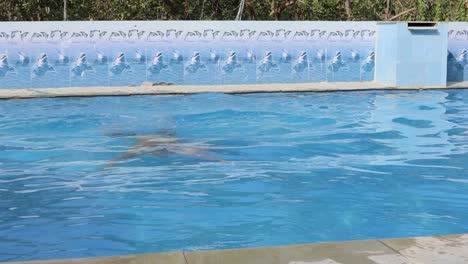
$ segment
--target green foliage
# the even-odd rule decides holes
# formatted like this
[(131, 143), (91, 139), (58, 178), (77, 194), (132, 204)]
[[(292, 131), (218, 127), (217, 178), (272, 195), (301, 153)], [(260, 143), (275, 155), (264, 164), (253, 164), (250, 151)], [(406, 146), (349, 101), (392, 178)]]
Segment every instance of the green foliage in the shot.
[(424, 0), (418, 0), (417, 3), (417, 20), (421, 21), (425, 21), (426, 19), (427, 8), (426, 1)]
[[(239, 7), (239, 0), (91, 0), (67, 0), (67, 14), (68, 20), (202, 20), (231, 20), (235, 18)], [(468, 14), (465, 4), (466, 0), (351, 0), (351, 19), (359, 21), (383, 20), (392, 18), (396, 20), (447, 21), (468, 21)], [(244, 20), (346, 20), (345, 0), (245, 0), (246, 4), (242, 18)], [(63, 20), (63, 0), (0, 0), (0, 21), (44, 21)]]
[(467, 13), (467, 8), (466, 10), (465, 5), (466, 1), (462, 0), (459, 0), (458, 3), (456, 11), (456, 15), (455, 19), (459, 21), (466, 21), (468, 20)]
[(443, 4), (444, 2), (440, 0), (436, 0), (435, 3), (433, 15), (433, 20), (436, 21), (444, 21), (443, 13), (442, 8), (443, 8)]

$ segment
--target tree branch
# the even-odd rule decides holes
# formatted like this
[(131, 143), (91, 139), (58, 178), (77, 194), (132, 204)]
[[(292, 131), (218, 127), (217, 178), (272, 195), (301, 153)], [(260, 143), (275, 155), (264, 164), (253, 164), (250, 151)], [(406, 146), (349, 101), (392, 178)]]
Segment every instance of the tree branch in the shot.
[(295, 4), (298, 1), (296, 0), (285, 0), (287, 1), (283, 2), (279, 8), (279, 10), (280, 12), (278, 13), (282, 13), (283, 10), (290, 6)]
[(257, 20), (257, 18), (255, 10), (253, 7), (252, 2), (252, 0), (246, 0), (245, 5), (246, 3), (249, 12), (251, 16), (254, 20)]
[(348, 22), (350, 19), (351, 21), (351, 0), (345, 0), (345, 9), (347, 17)]
[(411, 12), (416, 10), (416, 8), (413, 8), (409, 9), (398, 14), (394, 16), (387, 20), (390, 21), (391, 21), (397, 18), (398, 18), (403, 15)]
[(390, 0), (387, 0), (386, 4), (385, 15), (384, 19), (387, 20), (388, 20), (388, 19), (390, 12)]

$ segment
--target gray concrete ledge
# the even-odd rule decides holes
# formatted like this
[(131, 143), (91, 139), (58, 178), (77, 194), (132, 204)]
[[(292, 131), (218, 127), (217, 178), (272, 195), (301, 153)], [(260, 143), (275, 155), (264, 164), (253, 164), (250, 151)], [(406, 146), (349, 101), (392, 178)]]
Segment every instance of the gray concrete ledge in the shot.
[(394, 87), (375, 82), (323, 82), (319, 83), (276, 84), (231, 85), (158, 85), (126, 86), (87, 87), (48, 88), (14, 89), (0, 89), (0, 99), (13, 99), (30, 98), (53, 97), (72, 97), (95, 96), (112, 96), (135, 95), (165, 95), (184, 94), (205, 93), (209, 92), (230, 93), (234, 94), (239, 93), (283, 92), (319, 92), (342, 91), (373, 90), (400, 90), (423, 89), (443, 89), (448, 88), (452, 89), (468, 87), (468, 82), (453, 84), (446, 86), (416, 87)]
[(339, 242), (335, 243), (321, 243), (285, 246), (226, 250), (220, 250), (189, 252), (176, 252), (109, 257), (26, 262), (13, 262), (17, 264), (96, 264), (100, 263), (107, 264), (171, 264), (414, 264), (418, 263), (431, 264), (455, 264), (468, 263), (468, 234), (454, 235), (389, 239)]

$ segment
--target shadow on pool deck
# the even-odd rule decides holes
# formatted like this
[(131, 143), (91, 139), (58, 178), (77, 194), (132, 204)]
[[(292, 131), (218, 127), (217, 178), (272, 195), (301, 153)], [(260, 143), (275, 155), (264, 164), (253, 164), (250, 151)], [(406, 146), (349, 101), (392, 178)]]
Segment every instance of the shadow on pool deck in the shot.
[(417, 263), (450, 264), (468, 263), (468, 234), (454, 235), (374, 240), (354, 241), (331, 243), (321, 243), (285, 246), (226, 250), (199, 251), (193, 252), (175, 252), (109, 257), (43, 261), (23, 262), (14, 262), (17, 264), (21, 263), (36, 264), (99, 264), (187, 264), (368, 264), (413, 264)]

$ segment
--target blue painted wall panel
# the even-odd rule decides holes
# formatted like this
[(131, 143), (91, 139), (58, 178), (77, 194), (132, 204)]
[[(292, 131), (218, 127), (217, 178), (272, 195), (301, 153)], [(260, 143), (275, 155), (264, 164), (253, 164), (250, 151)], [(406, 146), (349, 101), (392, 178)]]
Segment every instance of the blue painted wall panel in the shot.
[(400, 74), (396, 84), (399, 86), (437, 86), (446, 84), (446, 77), (447, 29), (447, 23), (438, 23), (437, 30), (407, 30), (405, 22), (399, 25), (400, 44), (398, 50), (398, 61), (400, 65)]
[(397, 39), (398, 31), (398, 27), (393, 26), (393, 24), (383, 24), (379, 26), (376, 49), (376, 55), (375, 76), (378, 81), (385, 83), (391, 84), (396, 83), (396, 69), (397, 45), (395, 45)]
[(446, 65), (447, 35), (447, 23), (439, 23), (436, 30), (408, 30), (407, 22), (399, 22), (397, 23), (378, 23), (378, 30), (377, 53), (376, 76), (376, 80), (386, 84), (405, 87), (412, 86), (442, 86), (446, 84), (447, 64)]

